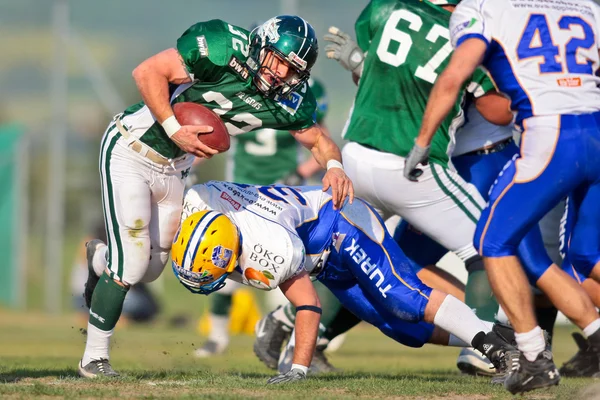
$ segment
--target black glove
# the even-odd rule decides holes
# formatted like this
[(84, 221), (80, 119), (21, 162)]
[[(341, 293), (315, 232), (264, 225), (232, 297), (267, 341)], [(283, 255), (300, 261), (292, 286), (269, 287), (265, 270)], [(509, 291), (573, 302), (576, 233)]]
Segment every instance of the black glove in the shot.
[(276, 384), (292, 382), (301, 380), (306, 379), (306, 373), (299, 369), (294, 368), (290, 370), (284, 374), (280, 374), (269, 379), (267, 383), (270, 384)]

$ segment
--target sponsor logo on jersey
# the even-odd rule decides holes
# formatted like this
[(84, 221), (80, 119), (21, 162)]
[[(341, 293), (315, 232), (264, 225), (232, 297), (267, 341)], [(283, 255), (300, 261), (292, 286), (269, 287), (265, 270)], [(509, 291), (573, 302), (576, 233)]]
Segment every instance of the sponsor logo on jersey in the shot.
[(226, 268), (230, 261), (233, 251), (224, 247), (220, 245), (216, 245), (213, 249), (211, 257), (211, 260), (214, 265), (220, 268)]
[(569, 77), (565, 78), (557, 79), (557, 82), (558, 86), (563, 87), (580, 87), (581, 85), (581, 78), (577, 77)]
[(284, 109), (292, 115), (295, 115), (296, 111), (298, 110), (303, 99), (303, 96), (295, 92), (291, 92), (291, 93), (285, 96), (281, 96), (278, 100), (278, 104)]
[(471, 18), (471, 20), (467, 21), (456, 26), (452, 31), (451, 36), (454, 36), (459, 33), (465, 29), (469, 28), (476, 24), (479, 21), (475, 18)]
[(204, 35), (200, 36), (197, 36), (196, 38), (199, 51), (200, 55), (201, 58), (205, 58), (209, 56), (209, 52), (207, 43), (206, 39)]
[(296, 53), (292, 51), (292, 52), (289, 53), (288, 58), (294, 63), (302, 69), (300, 70), (305, 70), (307, 65), (307, 62), (296, 54)]
[[(264, 269), (268, 269), (274, 273), (278, 273), (280, 268), (281, 268), (286, 264), (286, 260), (280, 255), (274, 253), (265, 248), (262, 244), (256, 243), (253, 247), (248, 259), (256, 263)], [(264, 273), (269, 271), (263, 271)]]
[(239, 210), (241, 206), (241, 204), (234, 200), (228, 193), (224, 192), (222, 192), (220, 196), (223, 199), (232, 205), (235, 210)]
[(229, 62), (229, 67), (233, 69), (235, 73), (241, 77), (242, 79), (247, 80), (249, 77), (249, 73), (247, 69), (244, 65), (237, 57), (233, 56), (232, 56)]
[(345, 252), (349, 253), (352, 259), (370, 279), (372, 281), (377, 278), (375, 285), (379, 290), (383, 298), (387, 298), (387, 292), (393, 287), (389, 284), (385, 285), (384, 279), (385, 281), (384, 275), (378, 267), (376, 263), (371, 263), (370, 258), (364, 249), (358, 244), (354, 238), (352, 238), (352, 243), (348, 247), (344, 248)]
[(273, 275), (266, 271), (259, 271), (253, 268), (246, 268), (244, 271), (244, 276), (250, 285), (259, 289), (264, 290), (271, 290), (269, 279), (274, 279)]
[(243, 92), (239, 92), (235, 95), (247, 104), (254, 108), (255, 109), (259, 111), (262, 106), (262, 104), (258, 101), (253, 98), (248, 94)]

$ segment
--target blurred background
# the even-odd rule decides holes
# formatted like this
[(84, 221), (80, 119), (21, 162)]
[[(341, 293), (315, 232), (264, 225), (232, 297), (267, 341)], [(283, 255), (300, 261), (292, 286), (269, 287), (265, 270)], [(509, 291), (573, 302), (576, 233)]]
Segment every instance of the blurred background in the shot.
[[(155, 53), (175, 45), (177, 38), (191, 25), (199, 21), (219, 18), (239, 26), (248, 27), (278, 14), (298, 14), (312, 23), (320, 39), (331, 24), (352, 33), (354, 21), (366, 4), (367, 0), (251, 0), (174, 0), (167, 2), (163, 0), (0, 0), (0, 144), (0, 253), (4, 257), (0, 269), (0, 307), (34, 310), (57, 314), (72, 310), (78, 299), (74, 299), (71, 281), (72, 269), (85, 262), (83, 243), (97, 228), (102, 219), (99, 177), (97, 167), (100, 138), (112, 117), (140, 99), (130, 72), (144, 59)], [(327, 124), (337, 142), (341, 145), (340, 134), (356, 90), (350, 76), (321, 52), (312, 74), (325, 83), (330, 103)], [(164, 294), (164, 311), (175, 313), (182, 307), (179, 296), (190, 296), (180, 289), (167, 269), (153, 290)], [(198, 182), (224, 178), (225, 155), (219, 155), (197, 169)]]

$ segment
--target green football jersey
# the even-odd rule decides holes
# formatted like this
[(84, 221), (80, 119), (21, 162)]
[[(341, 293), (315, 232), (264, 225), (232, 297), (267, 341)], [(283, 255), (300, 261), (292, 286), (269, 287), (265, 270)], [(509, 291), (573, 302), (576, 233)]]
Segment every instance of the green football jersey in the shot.
[[(306, 159), (304, 149), (291, 135), (288, 131), (269, 129), (264, 129), (235, 137), (234, 151), (230, 152), (227, 179), (236, 182), (263, 185), (269, 185), (281, 180), (295, 171), (298, 165)], [(326, 115), (328, 107), (327, 95), (324, 87), (317, 79), (311, 78), (309, 82), (309, 87), (316, 98), (317, 106), (316, 121), (321, 124)]]
[[(210, 108), (219, 115), (227, 127), (230, 135), (235, 136), (258, 129), (267, 128), (286, 130), (300, 130), (312, 126), (315, 122), (316, 101), (308, 85), (278, 101), (266, 98), (256, 89), (245, 63), (249, 52), (248, 31), (221, 20), (211, 20), (193, 25), (177, 40), (177, 48), (192, 79), (191, 83), (169, 86), (171, 105), (180, 102), (194, 102)], [(126, 109), (122, 118), (123, 125), (134, 136), (167, 158), (175, 158), (185, 154), (169, 138), (162, 127), (154, 118), (143, 101)]]
[[(426, 1), (414, 0), (372, 0), (358, 18), (355, 26), (357, 42), (364, 51), (368, 51), (365, 61), (349, 125), (344, 135), (345, 139), (405, 157), (413, 146), (419, 130), (429, 95), (437, 76), (447, 65), (452, 50), (448, 28), (451, 13)], [(462, 113), (459, 100), (442, 125), (431, 143), (430, 160), (446, 165), (455, 129), (462, 124)]]

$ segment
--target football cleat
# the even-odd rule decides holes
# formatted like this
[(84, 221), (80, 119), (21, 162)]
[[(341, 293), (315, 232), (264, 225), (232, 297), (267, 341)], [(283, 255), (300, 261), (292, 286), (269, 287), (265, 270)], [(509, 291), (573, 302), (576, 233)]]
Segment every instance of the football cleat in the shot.
[(563, 364), (559, 370), (561, 375), (567, 377), (600, 377), (600, 352), (592, 347), (587, 339), (583, 337), (580, 333), (573, 333), (572, 335), (578, 347), (577, 353), (570, 359)]
[(504, 386), (510, 393), (515, 394), (522, 393), (536, 389), (557, 385), (560, 380), (560, 374), (552, 359), (552, 352), (545, 350), (537, 356), (535, 361), (531, 362), (521, 353), (516, 363), (512, 366), (509, 374), (504, 382)]
[(492, 376), (496, 375), (496, 369), (492, 363), (483, 355), (478, 351), (472, 348), (463, 348), (461, 351), (457, 360), (457, 367), (462, 373), (475, 376)]
[(83, 366), (81, 361), (79, 362), (78, 367), (78, 372), (81, 377), (92, 379), (94, 378), (103, 377), (114, 378), (120, 375), (116, 372), (115, 372), (110, 364), (108, 359), (101, 358), (103, 359), (94, 360), (90, 361), (87, 365)]
[(274, 317), (272, 312), (258, 321), (255, 327), (255, 334), (256, 336), (253, 348), (256, 355), (266, 366), (272, 369), (277, 369), (283, 343), (288, 339), (291, 333), (291, 329)]
[(99, 246), (105, 243), (98, 239), (93, 239), (86, 243), (86, 253), (88, 272), (88, 277), (86, 282), (83, 296), (87, 307), (91, 308), (92, 295), (99, 280), (99, 278), (96, 274), (93, 267), (93, 259), (96, 252)]
[(326, 346), (321, 346), (317, 345), (312, 360), (309, 370), (309, 374), (316, 374), (334, 372), (341, 372), (341, 370), (335, 367), (330, 363), (325, 354)]
[(203, 346), (195, 350), (194, 355), (197, 358), (209, 358), (224, 353), (228, 345), (224, 343), (219, 343), (212, 340), (207, 340)]

